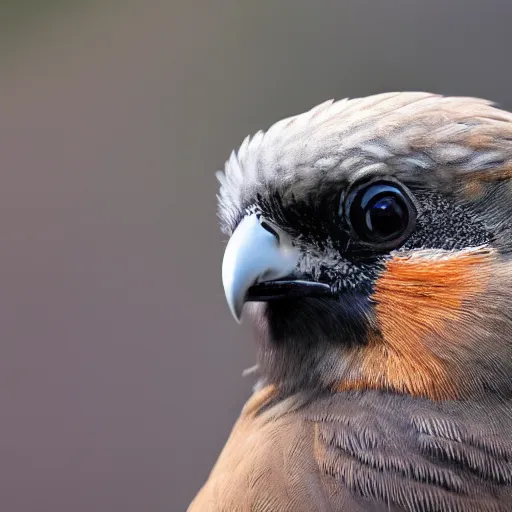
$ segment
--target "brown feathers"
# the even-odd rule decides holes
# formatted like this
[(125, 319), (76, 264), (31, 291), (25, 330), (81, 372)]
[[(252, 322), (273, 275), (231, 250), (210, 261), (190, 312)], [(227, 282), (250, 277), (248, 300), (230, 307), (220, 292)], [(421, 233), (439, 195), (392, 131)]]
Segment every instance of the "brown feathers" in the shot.
[(428, 408), (428, 402), (401, 395), (385, 394), (369, 391), (364, 393), (353, 392), (321, 397), (298, 410), (291, 410), (277, 416), (256, 415), (243, 411), (206, 483), (190, 506), (187, 512), (362, 512), (432, 512), (437, 511), (504, 512), (512, 509), (512, 450), (510, 440), (512, 421), (510, 415), (503, 414), (503, 406), (484, 404), (474, 412), (456, 402), (441, 402), (434, 408)]

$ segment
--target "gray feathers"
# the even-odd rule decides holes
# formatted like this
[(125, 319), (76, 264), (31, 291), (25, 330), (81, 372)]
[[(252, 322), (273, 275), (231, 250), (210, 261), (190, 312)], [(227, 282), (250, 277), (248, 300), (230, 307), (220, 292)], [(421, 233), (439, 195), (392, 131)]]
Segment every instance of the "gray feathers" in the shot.
[(258, 194), (264, 196), (270, 191), (277, 191), (284, 202), (298, 200), (316, 190), (337, 189), (366, 174), (382, 174), (395, 176), (407, 183), (421, 184), (427, 182), (445, 192), (453, 189), (455, 185), (454, 175), (503, 167), (512, 157), (512, 114), (499, 110), (485, 100), (460, 97), (446, 97), (420, 92), (416, 93), (390, 93), (357, 99), (325, 102), (307, 112), (277, 122), (265, 132), (261, 131), (245, 139), (237, 152), (233, 152), (223, 171), (216, 173), (221, 184), (218, 196), (220, 223), (224, 232), (230, 234), (245, 209), (253, 205)]

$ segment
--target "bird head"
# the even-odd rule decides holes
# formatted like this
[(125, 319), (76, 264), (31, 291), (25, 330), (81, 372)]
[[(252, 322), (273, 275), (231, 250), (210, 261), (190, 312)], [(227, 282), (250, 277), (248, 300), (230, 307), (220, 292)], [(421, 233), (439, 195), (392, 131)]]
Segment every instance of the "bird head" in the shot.
[(512, 393), (512, 268), (509, 257), (512, 247), (512, 115), (481, 99), (442, 96), (426, 93), (390, 93), (357, 99), (326, 102), (307, 112), (279, 121), (266, 131), (247, 138), (219, 173), (218, 210), (222, 231), (229, 236), (222, 267), (222, 278), (228, 305), (237, 320), (247, 314), (261, 339), (260, 370), (264, 381), (285, 390), (309, 389), (336, 392), (374, 389), (442, 400), (492, 393), (502, 395)]

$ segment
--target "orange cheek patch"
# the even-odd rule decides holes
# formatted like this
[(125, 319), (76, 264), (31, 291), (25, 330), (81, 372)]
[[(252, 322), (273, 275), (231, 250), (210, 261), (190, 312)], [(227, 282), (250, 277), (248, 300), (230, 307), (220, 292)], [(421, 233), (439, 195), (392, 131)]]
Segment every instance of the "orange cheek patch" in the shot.
[(420, 251), (408, 256), (397, 256), (388, 262), (382, 276), (377, 280), (374, 293), (372, 297), (376, 304), (376, 316), (380, 332), (371, 336), (368, 345), (353, 354), (351, 377), (337, 389), (387, 389), (435, 399), (455, 398), (458, 394), (456, 380), (447, 365), (425, 341), (432, 336), (446, 343), (457, 343), (446, 332), (447, 325), (460, 320), (465, 302), (483, 292), (491, 275), (492, 251), (485, 249), (475, 249), (470, 251), (434, 254)]

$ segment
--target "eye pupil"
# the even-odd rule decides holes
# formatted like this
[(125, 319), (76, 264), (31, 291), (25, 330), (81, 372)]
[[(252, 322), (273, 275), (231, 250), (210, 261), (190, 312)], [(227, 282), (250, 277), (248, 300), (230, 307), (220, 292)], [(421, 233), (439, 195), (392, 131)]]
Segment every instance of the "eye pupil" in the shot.
[(401, 233), (407, 225), (408, 219), (408, 211), (395, 197), (389, 196), (378, 198), (373, 204), (369, 205), (366, 211), (366, 225), (369, 231), (377, 238), (385, 239)]
[(379, 182), (367, 183), (354, 189), (348, 196), (345, 206), (345, 214), (348, 222), (357, 238), (364, 243), (372, 245), (377, 248), (390, 248), (399, 246), (414, 229), (416, 211), (411, 198), (405, 188), (394, 182), (383, 181)]

